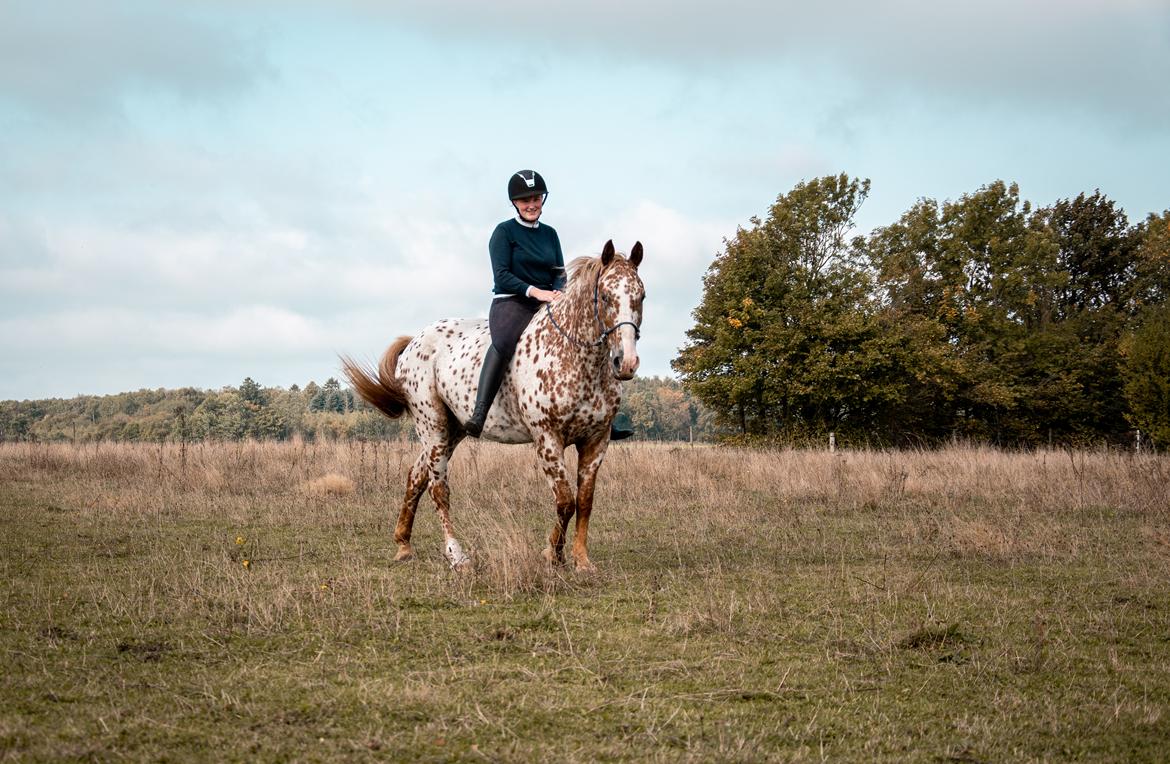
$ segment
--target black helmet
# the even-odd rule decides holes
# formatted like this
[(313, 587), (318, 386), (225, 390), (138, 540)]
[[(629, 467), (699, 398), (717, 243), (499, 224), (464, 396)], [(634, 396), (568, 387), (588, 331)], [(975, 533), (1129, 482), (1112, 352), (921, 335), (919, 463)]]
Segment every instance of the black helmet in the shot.
[(511, 176), (508, 185), (509, 199), (513, 201), (518, 199), (536, 195), (548, 195), (548, 190), (544, 180), (540, 174), (532, 170), (520, 170)]

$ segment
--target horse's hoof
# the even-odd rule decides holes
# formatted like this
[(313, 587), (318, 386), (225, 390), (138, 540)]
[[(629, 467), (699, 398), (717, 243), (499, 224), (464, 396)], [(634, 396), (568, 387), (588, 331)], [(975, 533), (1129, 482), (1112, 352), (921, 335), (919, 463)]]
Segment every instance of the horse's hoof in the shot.
[(465, 553), (457, 540), (451, 538), (447, 540), (445, 548), (445, 555), (453, 569), (460, 572), (464, 572), (470, 570), (472, 561), (470, 557)]
[(575, 573), (588, 575), (597, 574), (597, 567), (587, 559), (583, 560), (577, 560), (575, 564)]
[(414, 559), (413, 549), (408, 545), (400, 547), (396, 555), (395, 560), (397, 562), (406, 562)]
[(552, 566), (556, 566), (563, 565), (565, 561), (563, 556), (558, 556), (552, 547), (547, 547), (542, 551), (542, 556), (547, 563)]

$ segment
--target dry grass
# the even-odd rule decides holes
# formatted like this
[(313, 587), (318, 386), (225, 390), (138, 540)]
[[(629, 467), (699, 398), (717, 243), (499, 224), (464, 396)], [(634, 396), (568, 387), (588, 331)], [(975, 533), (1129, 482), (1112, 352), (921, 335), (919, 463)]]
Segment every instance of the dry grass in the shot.
[(353, 480), (333, 472), (316, 479), (308, 481), (305, 485), (307, 493), (317, 496), (335, 496), (339, 497), (348, 496), (354, 493), (355, 487)]
[(414, 448), (408, 444), (239, 444), (173, 445), (0, 445), (0, 594), (3, 598), (0, 759), (222, 758), (226, 759), (619, 760), (1158, 760), (1170, 743), (1170, 669), (1165, 636), (1170, 630), (1170, 458), (1101, 452), (1007, 453), (971, 447), (928, 452), (759, 451), (635, 444), (614, 445), (602, 470), (590, 539), (597, 577), (547, 567), (538, 556), (553, 519), (550, 495), (529, 448), (468, 443), (451, 464), (453, 521), (475, 562), (470, 574), (454, 575), (442, 561), (438, 526), (424, 497), (415, 531), (416, 563), (394, 565), (391, 529)]

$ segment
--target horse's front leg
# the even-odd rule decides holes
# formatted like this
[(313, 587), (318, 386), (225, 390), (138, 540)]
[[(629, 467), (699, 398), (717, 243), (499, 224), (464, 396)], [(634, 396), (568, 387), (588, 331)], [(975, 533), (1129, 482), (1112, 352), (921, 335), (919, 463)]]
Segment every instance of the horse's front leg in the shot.
[(597, 474), (605, 455), (609, 442), (608, 432), (600, 437), (577, 446), (578, 454), (577, 518), (572, 553), (578, 572), (596, 573), (596, 568), (589, 559), (587, 549), (588, 528), (593, 502), (594, 490)]
[(569, 522), (576, 510), (575, 499), (564, 462), (564, 447), (551, 436), (546, 435), (539, 438), (536, 443), (539, 463), (553, 490), (556, 503), (557, 521), (548, 537), (549, 545), (544, 552), (545, 559), (552, 563), (559, 564), (564, 563), (564, 544)]

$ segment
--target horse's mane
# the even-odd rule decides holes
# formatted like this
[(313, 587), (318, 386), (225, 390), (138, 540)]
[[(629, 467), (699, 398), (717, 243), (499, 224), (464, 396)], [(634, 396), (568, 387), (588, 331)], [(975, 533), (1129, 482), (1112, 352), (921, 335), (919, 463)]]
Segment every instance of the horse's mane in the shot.
[[(602, 266), (600, 257), (588, 256), (581, 256), (574, 259), (567, 268), (567, 289), (572, 290), (586, 288), (592, 291), (592, 286)], [(583, 282), (588, 287), (579, 287)]]

